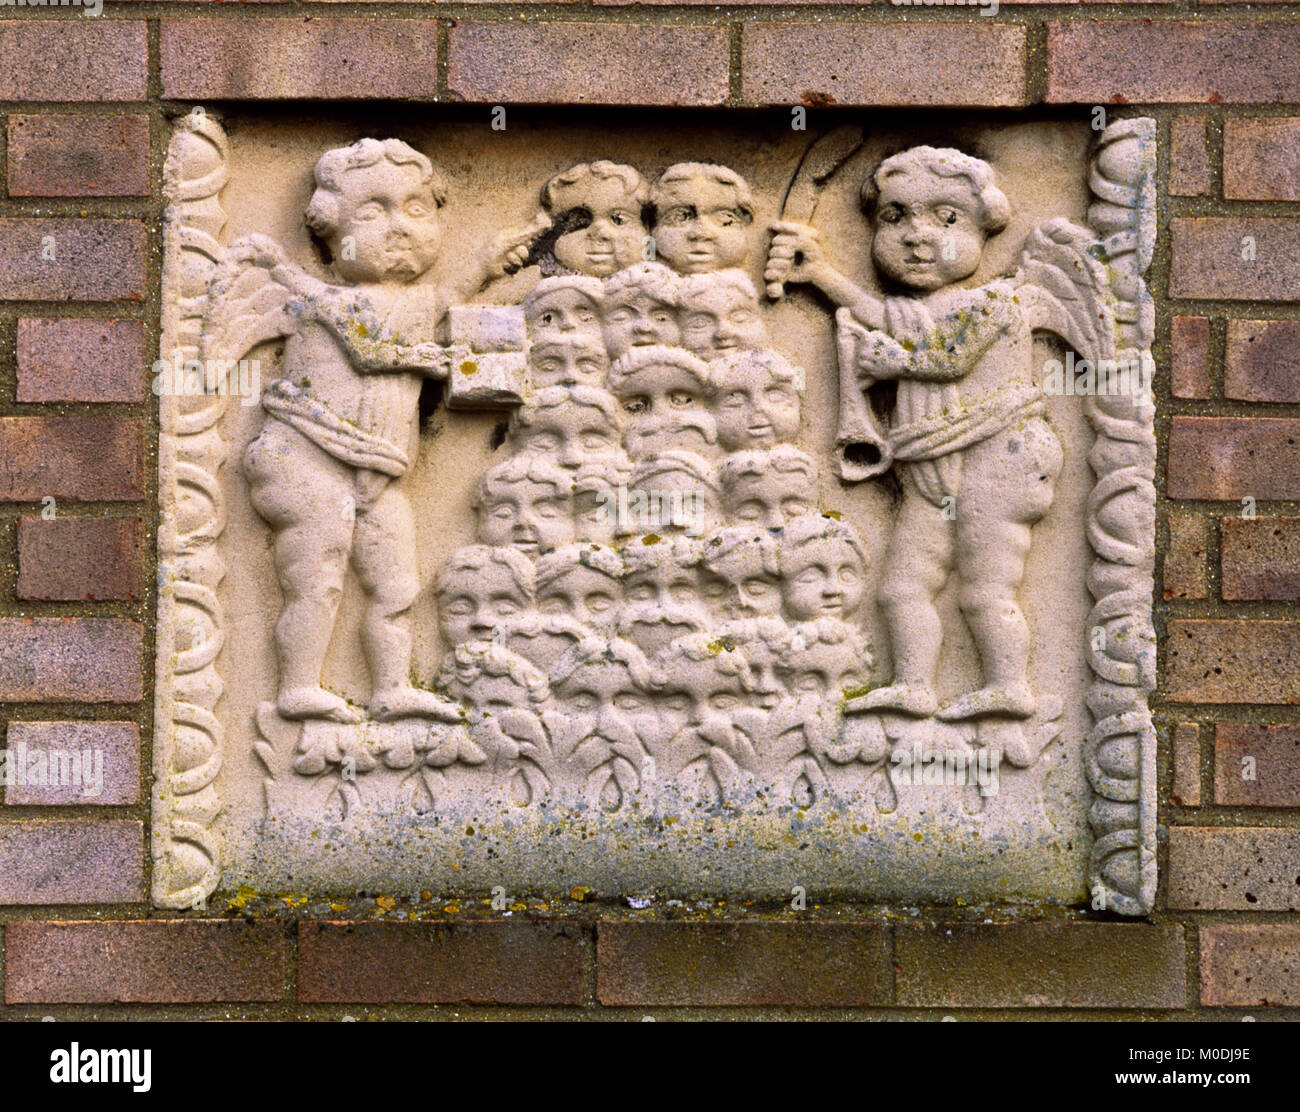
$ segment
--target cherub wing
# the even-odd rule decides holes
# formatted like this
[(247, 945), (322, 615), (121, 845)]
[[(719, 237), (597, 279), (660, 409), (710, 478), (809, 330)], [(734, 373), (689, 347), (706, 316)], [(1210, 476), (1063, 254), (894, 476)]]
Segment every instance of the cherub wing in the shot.
[(288, 305), (299, 293), (292, 286), (308, 277), (289, 262), (277, 244), (263, 236), (253, 236), (233, 242), (223, 254), (208, 288), (200, 355), (204, 362), (238, 360), (259, 344), (292, 334), (297, 329)]
[(1042, 224), (1031, 233), (1023, 248), (1014, 278), (1017, 299), (1031, 329), (1052, 332), (1096, 366), (1100, 359), (1114, 359), (1115, 331), (1114, 309), (1100, 243), (1092, 232), (1061, 217)]

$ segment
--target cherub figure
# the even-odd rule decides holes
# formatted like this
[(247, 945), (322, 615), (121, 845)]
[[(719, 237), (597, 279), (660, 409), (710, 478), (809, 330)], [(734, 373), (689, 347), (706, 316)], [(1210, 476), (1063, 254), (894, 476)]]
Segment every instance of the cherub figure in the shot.
[(718, 440), (716, 423), (706, 404), (713, 393), (708, 364), (683, 349), (665, 346), (634, 347), (615, 362), (609, 373), (609, 387), (625, 410), (624, 445), (633, 461), (645, 455), (670, 449), (682, 449), (706, 455), (715, 453)]
[(512, 545), (531, 557), (572, 542), (574, 538), (570, 475), (545, 458), (530, 453), (506, 459), (483, 474), (474, 497), (474, 507), (478, 514), (478, 540), (489, 545)]
[(657, 255), (681, 274), (699, 274), (744, 267), (750, 253), (755, 209), (752, 193), (744, 179), (729, 167), (703, 163), (679, 163), (666, 168), (651, 188), (652, 231)]
[(623, 586), (624, 604), (618, 616), (617, 633), (635, 644), (649, 657), (653, 657), (677, 637), (705, 629), (710, 623), (710, 614), (701, 594), (699, 566), (701, 556), (698, 543), (681, 536), (665, 538), (652, 535), (632, 541), (623, 550), (625, 568)]
[(720, 530), (703, 543), (704, 593), (721, 619), (734, 620), (780, 616), (782, 602), (781, 577), (776, 539), (766, 530), (742, 526), (735, 526)]
[(616, 460), (624, 456), (620, 437), (622, 412), (615, 397), (605, 390), (590, 386), (550, 387), (539, 390), (512, 414), (506, 443), (515, 452), (549, 458), (563, 468), (574, 471), (588, 461)]
[[(839, 305), (840, 350), (861, 388), (885, 379), (898, 381), (894, 420), (885, 442), (904, 488), (879, 597), (890, 630), (895, 681), (864, 696), (851, 709), (883, 709), (907, 715), (957, 720), (981, 717), (1029, 718), (1037, 706), (1027, 678), (1031, 634), (1018, 600), (1034, 524), (1049, 510), (1062, 463), (1061, 443), (1045, 418), (1043, 394), (1033, 372), (1032, 329), (1049, 328), (1089, 355), (1114, 344), (1104, 273), (1089, 252), (1093, 235), (1060, 219), (1032, 233), (1015, 277), (973, 286), (969, 281), (981, 265), (986, 239), (1008, 225), (1011, 209), (987, 163), (954, 150), (920, 146), (886, 159), (863, 186), (863, 199), (874, 220), (872, 256), (881, 275), (904, 292), (880, 299), (856, 286), (831, 266), (814, 228), (778, 223), (768, 262), (767, 279), (812, 283)], [(958, 601), (983, 665), (983, 685), (939, 708), (935, 685), (943, 632), (934, 599), (953, 573), (958, 580)]]
[(641, 262), (615, 273), (604, 281), (603, 333), (610, 359), (617, 359), (633, 348), (654, 345), (676, 345), (680, 339), (680, 329), (677, 317), (677, 302), (680, 279), (670, 268), (655, 262)]
[(764, 447), (793, 439), (799, 432), (803, 373), (773, 350), (737, 350), (715, 357), (708, 365), (714, 392), (712, 406), (721, 445), (727, 451)]
[(831, 618), (851, 623), (858, 618), (865, 591), (865, 554), (857, 534), (847, 523), (819, 514), (807, 514), (794, 519), (784, 529), (779, 542), (779, 560), (786, 617), (793, 622), (806, 622), (822, 618)]
[(640, 173), (632, 167), (604, 160), (574, 165), (551, 178), (540, 191), (543, 208), (553, 221), (557, 233), (551, 253), (560, 266), (584, 275), (604, 278), (642, 259), (647, 236), (644, 214), (649, 201), (648, 185)]
[(536, 589), (534, 563), (516, 548), (476, 544), (457, 549), (448, 557), (439, 574), (437, 593), (441, 633), (452, 650), (463, 644), (494, 638), (496, 631), (505, 629), (534, 608)]
[(428, 158), (401, 141), (365, 139), (324, 153), (315, 166), (315, 186), (304, 219), (328, 255), (332, 281), (321, 281), (293, 264), (275, 242), (259, 235), (232, 244), (210, 287), (204, 333), (204, 358), (238, 358), (263, 341), (285, 338), (283, 373), (262, 395), (265, 422), (242, 458), (252, 504), (275, 532), (274, 557), (284, 602), (274, 635), (279, 663), (278, 713), (285, 718), (357, 722), (362, 716), (342, 698), (322, 687), (321, 677), (350, 563), (366, 598), (360, 638), (373, 682), (369, 711), (377, 721), (416, 716), (454, 721), (454, 705), (410, 681), (412, 646), (408, 613), (418, 591), (414, 523), (404, 484), (418, 443), (418, 400), (424, 378), (448, 375), (449, 357), (432, 339), (448, 303), (524, 262), (529, 233), (503, 233), (455, 286), (439, 290), (421, 281), (440, 255), (445, 178)]
[(810, 456), (789, 444), (780, 444), (773, 447), (734, 452), (724, 458), (718, 470), (724, 506), (728, 520), (772, 530), (781, 529), (798, 517), (816, 512), (819, 501), (817, 466)]
[(768, 345), (767, 332), (760, 311), (757, 292), (751, 279), (744, 271), (735, 268), (704, 274), (694, 274), (682, 281), (678, 295), (678, 311), (682, 346), (707, 360), (736, 349), (761, 349)]

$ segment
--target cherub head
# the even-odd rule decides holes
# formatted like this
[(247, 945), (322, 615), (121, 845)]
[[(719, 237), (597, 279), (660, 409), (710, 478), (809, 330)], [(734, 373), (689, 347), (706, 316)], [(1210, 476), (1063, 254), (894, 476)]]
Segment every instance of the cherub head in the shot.
[(819, 496), (816, 463), (810, 456), (789, 444), (779, 444), (771, 448), (745, 450), (730, 454), (723, 459), (719, 472), (725, 510), (728, 519), (767, 529), (782, 529), (794, 518), (814, 512), (818, 507)]
[(782, 677), (782, 669), (786, 661), (791, 629), (782, 618), (768, 616), (724, 623), (717, 631), (723, 643), (730, 642), (741, 650), (750, 668), (751, 688), (754, 703), (760, 710), (771, 711), (787, 693)]
[(609, 386), (625, 411), (624, 445), (632, 458), (668, 449), (682, 449), (709, 454), (715, 449), (718, 438), (715, 422), (705, 403), (712, 394), (708, 364), (683, 349), (665, 346), (635, 347), (615, 362), (609, 373)]
[(679, 530), (690, 536), (698, 536), (716, 526), (720, 519), (720, 499), (715, 469), (709, 461), (693, 452), (675, 449), (644, 457), (636, 462), (628, 480), (627, 520), (619, 526), (622, 533), (655, 533)]
[(783, 685), (795, 700), (809, 699), (827, 702), (837, 707), (845, 691), (865, 683), (869, 679), (873, 661), (870, 646), (861, 631), (841, 621), (831, 618), (822, 618), (792, 627), (777, 671)]
[(704, 592), (718, 614), (730, 620), (780, 616), (782, 603), (781, 578), (776, 541), (767, 530), (737, 526), (722, 529), (703, 544)]
[(571, 502), (571, 477), (546, 458), (526, 454), (510, 458), (491, 468), (482, 476), (474, 498), (480, 542), (491, 545), (512, 545), (531, 557), (573, 541), (574, 529)]
[(609, 745), (621, 745), (624, 758), (635, 759), (641, 749), (640, 736), (654, 728), (655, 710), (653, 696), (658, 680), (644, 654), (630, 642), (617, 638), (594, 637), (586, 639), (569, 649), (559, 661), (552, 674), (552, 686), (560, 706), (570, 718), (573, 738), (585, 740), (595, 737)]
[(524, 299), (523, 306), (529, 334), (534, 344), (550, 340), (583, 336), (587, 338), (601, 338), (601, 315), (605, 288), (598, 278), (575, 275), (561, 275), (541, 279)]
[(606, 545), (612, 544), (619, 533), (619, 506), (620, 488), (625, 488), (630, 476), (632, 466), (625, 455), (605, 457), (585, 462), (575, 471), (572, 483), (574, 527), (577, 541)]
[(573, 166), (551, 178), (541, 190), (541, 203), (561, 230), (553, 249), (555, 260), (562, 266), (585, 275), (603, 278), (641, 259), (647, 234), (643, 215), (649, 200), (649, 185), (634, 167), (598, 160)]
[(997, 187), (991, 165), (954, 149), (917, 146), (886, 159), (862, 186), (862, 201), (874, 221), (873, 259), (883, 274), (899, 284), (920, 291), (936, 290), (969, 277), (978, 269), (987, 237), (1005, 228), (1010, 219), (1010, 205), (1004, 193)]
[(792, 438), (799, 432), (801, 372), (776, 352), (766, 349), (732, 351), (711, 360), (709, 370), (714, 389), (714, 409), (720, 444), (729, 451), (769, 446)]
[(307, 226), (327, 247), (334, 272), (348, 284), (381, 283), (411, 284), (436, 262), (441, 241), (440, 207), (446, 202), (447, 186), (443, 175), (428, 158), (401, 140), (366, 138), (345, 147), (329, 150), (317, 161), (314, 172), (315, 188), (305, 213)]
[(620, 439), (621, 411), (615, 398), (607, 391), (591, 386), (550, 387), (539, 390), (522, 406), (512, 414), (507, 442), (516, 452), (533, 454), (551, 459), (565, 469), (576, 469), (586, 461), (623, 455)]
[(611, 358), (617, 359), (635, 346), (678, 344), (680, 333), (677, 318), (677, 301), (680, 279), (671, 269), (657, 262), (641, 262), (621, 270), (604, 280), (603, 330), (605, 343)]
[(730, 728), (734, 723), (734, 716), (751, 704), (751, 669), (741, 650), (709, 633), (694, 633), (678, 638), (652, 659), (655, 672), (664, 677), (664, 692), (668, 701), (680, 700), (687, 725), (696, 729), (711, 727), (707, 732), (716, 737), (719, 728)]
[(443, 565), (439, 575), (437, 593), (441, 631), (448, 645), (454, 647), (474, 641), (491, 638), (497, 629), (507, 628), (532, 608), (535, 594), (534, 564), (517, 549), (477, 544), (456, 549)]
[(697, 543), (680, 536), (664, 538), (652, 535), (633, 540), (623, 550), (625, 570), (623, 584), (624, 605), (618, 617), (618, 633), (638, 646), (648, 655), (658, 652), (676, 637), (707, 628), (710, 616), (701, 596), (698, 569), (700, 554)]
[(658, 255), (681, 274), (696, 274), (743, 266), (748, 256), (755, 209), (749, 186), (739, 174), (724, 166), (701, 163), (680, 163), (668, 167), (651, 187), (654, 238)]
[(544, 619), (562, 618), (584, 626), (592, 633), (612, 633), (622, 593), (623, 560), (619, 553), (609, 548), (588, 544), (573, 544), (542, 556), (537, 563), (537, 607)]
[(582, 384), (602, 388), (610, 365), (603, 338), (599, 333), (593, 334), (580, 331), (559, 333), (547, 333), (535, 338), (529, 346), (528, 359), (530, 375), (535, 386), (541, 388)]
[(737, 349), (757, 349), (767, 346), (767, 332), (760, 313), (757, 292), (752, 281), (744, 271), (735, 268), (704, 274), (695, 274), (682, 281), (678, 299), (682, 346), (706, 359)]
[(488, 753), (498, 767), (506, 767), (519, 752), (518, 741), (510, 734), (522, 719), (531, 719), (540, 733), (540, 715), (550, 696), (547, 677), (537, 668), (515, 652), (488, 641), (459, 645), (442, 672), (442, 680), (453, 693), (471, 705), (470, 734), (474, 742)]
[(859, 539), (850, 525), (836, 519), (816, 513), (795, 518), (784, 529), (779, 544), (779, 557), (786, 615), (790, 620), (801, 622), (826, 617), (849, 621), (856, 617), (864, 597), (866, 558)]

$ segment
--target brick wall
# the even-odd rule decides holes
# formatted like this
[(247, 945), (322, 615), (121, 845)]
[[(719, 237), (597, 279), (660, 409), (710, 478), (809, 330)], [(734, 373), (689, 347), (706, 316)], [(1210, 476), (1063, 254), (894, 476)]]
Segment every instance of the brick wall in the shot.
[[(45, 1015), (422, 1015), (443, 1005), (521, 1016), (631, 1008), (669, 1016), (684, 1007), (805, 1014), (1057, 1014), (1300, 1017), (1300, 562), (1300, 6), (1283, 3), (1007, 4), (991, 19), (973, 8), (576, 1), (568, 3), (355, 4), (344, 19), (328, 4), (109, 3), (98, 19), (71, 8), (0, 8), (0, 179), (0, 693), (8, 745), (101, 747), (107, 756), (102, 796), (71, 803), (56, 791), (12, 790), (0, 807), (0, 923), (3, 929), (3, 1018)], [(203, 913), (159, 914), (147, 905), (157, 415), (147, 372), (157, 346), (161, 158), (169, 117), (193, 105), (339, 98), (522, 104), (729, 106), (942, 106), (1091, 115), (1093, 106), (1160, 119), (1160, 244), (1149, 278), (1157, 300), (1162, 502), (1159, 529), (1161, 891), (1151, 922), (1123, 922), (1082, 909), (1069, 914), (729, 906), (636, 912), (582, 900), (513, 909), (386, 897), (319, 903), (234, 892)]]

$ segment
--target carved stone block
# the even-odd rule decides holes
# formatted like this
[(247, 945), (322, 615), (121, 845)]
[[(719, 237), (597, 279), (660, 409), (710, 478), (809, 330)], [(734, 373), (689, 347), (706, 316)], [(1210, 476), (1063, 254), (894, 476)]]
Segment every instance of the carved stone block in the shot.
[(230, 134), (201, 112), (176, 122), (169, 149), (162, 359), (205, 386), (163, 392), (153, 899), (184, 908), (218, 888), (546, 893), (787, 898), (792, 888), (864, 901), (1072, 903), (1143, 915), (1155, 889), (1152, 577), (1155, 449), (1151, 377), (1154, 121), (1124, 120), (1098, 136), (1074, 124), (955, 122), (949, 131), (845, 125), (820, 135), (712, 122), (613, 130), (598, 144), (591, 126), (550, 121), (484, 141), (480, 123), (448, 121), (352, 143), (343, 128), (248, 120)]

